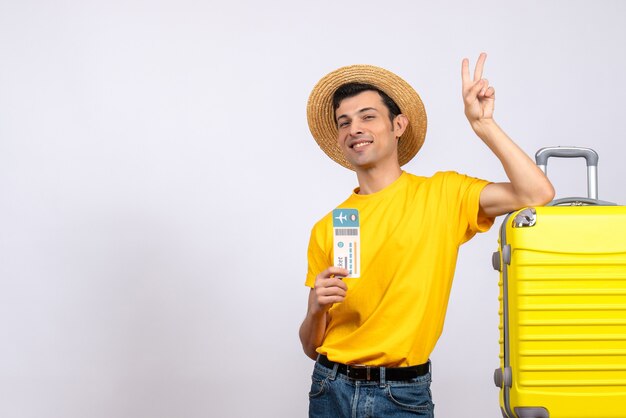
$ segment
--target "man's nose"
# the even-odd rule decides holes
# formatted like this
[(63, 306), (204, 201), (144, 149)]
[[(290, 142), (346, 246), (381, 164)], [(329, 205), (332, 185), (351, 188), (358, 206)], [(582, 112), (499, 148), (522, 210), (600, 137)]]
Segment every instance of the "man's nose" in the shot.
[(363, 130), (361, 124), (357, 121), (353, 121), (350, 126), (350, 134), (353, 136), (355, 136), (363, 134)]

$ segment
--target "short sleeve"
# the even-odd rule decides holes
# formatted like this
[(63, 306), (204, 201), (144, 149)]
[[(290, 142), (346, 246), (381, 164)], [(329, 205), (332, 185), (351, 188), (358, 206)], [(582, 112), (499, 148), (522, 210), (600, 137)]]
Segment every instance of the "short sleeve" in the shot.
[(308, 268), (305, 283), (305, 285), (312, 288), (315, 284), (315, 279), (318, 274), (332, 265), (332, 260), (331, 247), (327, 245), (328, 233), (325, 227), (326, 223), (324, 218), (313, 227), (311, 233), (307, 253)]
[(490, 183), (486, 181), (469, 177), (470, 182), (465, 192), (462, 206), (465, 211), (468, 223), (465, 233), (462, 238), (461, 243), (467, 242), (470, 239), (477, 233), (485, 232), (489, 230), (495, 221), (495, 217), (489, 217), (485, 216), (480, 213), (480, 195), (482, 190)]
[(488, 231), (495, 221), (495, 218), (481, 215), (480, 210), (480, 195), (482, 191), (489, 183), (488, 181), (452, 172), (446, 172), (444, 184), (448, 202), (448, 208), (450, 219), (454, 219), (458, 220), (452, 229), (459, 245), (463, 244), (473, 237), (476, 233)]

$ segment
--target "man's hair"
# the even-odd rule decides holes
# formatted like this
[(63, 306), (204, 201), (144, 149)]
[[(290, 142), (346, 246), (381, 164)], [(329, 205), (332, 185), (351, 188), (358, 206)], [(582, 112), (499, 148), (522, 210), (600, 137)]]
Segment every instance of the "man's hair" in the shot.
[(380, 96), (389, 113), (389, 117), (392, 123), (396, 116), (402, 113), (399, 107), (385, 92), (374, 86), (366, 83), (351, 82), (342, 85), (337, 89), (333, 95), (333, 109), (336, 111), (344, 99), (352, 97), (366, 91), (376, 91)]

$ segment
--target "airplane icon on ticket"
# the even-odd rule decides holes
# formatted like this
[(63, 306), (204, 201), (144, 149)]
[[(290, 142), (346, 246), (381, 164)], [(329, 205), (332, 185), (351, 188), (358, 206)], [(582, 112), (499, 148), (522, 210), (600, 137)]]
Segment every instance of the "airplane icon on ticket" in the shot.
[(342, 225), (344, 221), (347, 220), (346, 214), (345, 216), (342, 211), (335, 219), (339, 220), (341, 223)]

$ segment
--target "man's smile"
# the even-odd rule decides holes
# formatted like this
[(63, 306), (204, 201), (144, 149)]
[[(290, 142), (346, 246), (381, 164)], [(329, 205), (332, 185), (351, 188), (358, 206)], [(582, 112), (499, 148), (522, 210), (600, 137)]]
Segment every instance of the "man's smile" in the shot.
[(371, 144), (373, 143), (373, 140), (357, 140), (355, 141), (348, 146), (353, 149), (358, 149)]

